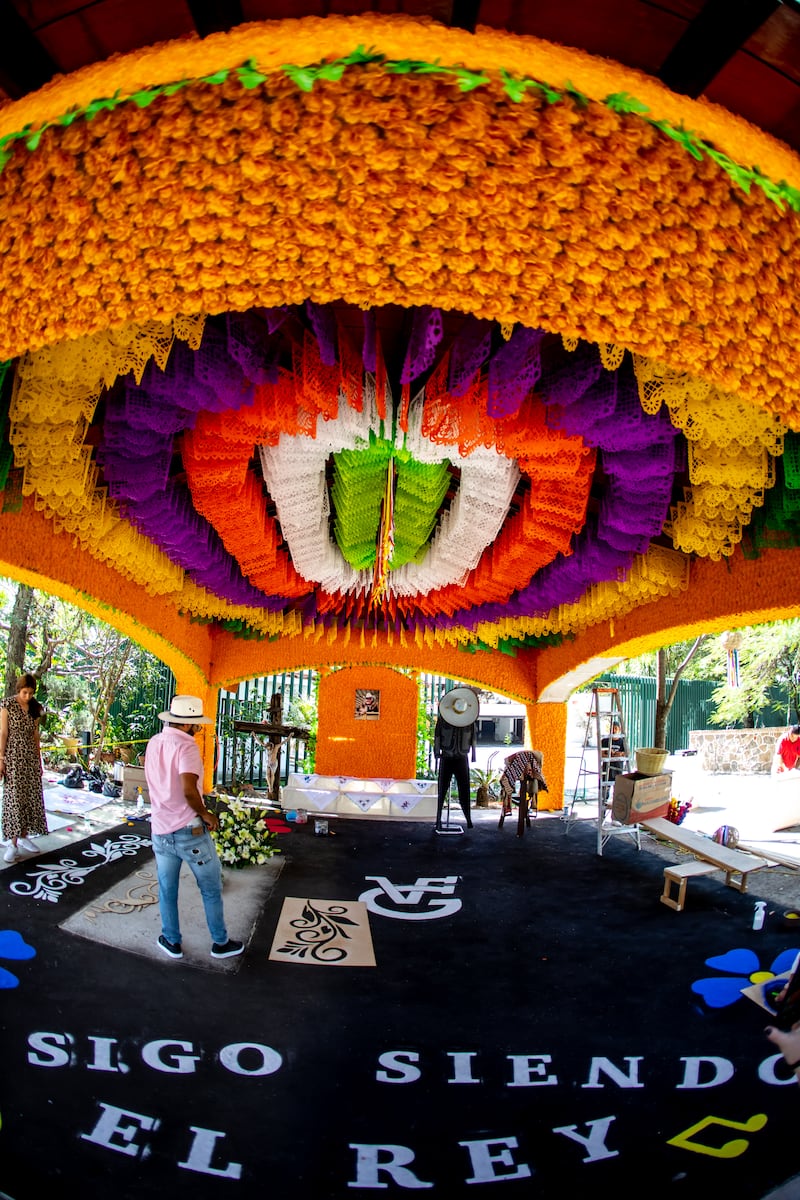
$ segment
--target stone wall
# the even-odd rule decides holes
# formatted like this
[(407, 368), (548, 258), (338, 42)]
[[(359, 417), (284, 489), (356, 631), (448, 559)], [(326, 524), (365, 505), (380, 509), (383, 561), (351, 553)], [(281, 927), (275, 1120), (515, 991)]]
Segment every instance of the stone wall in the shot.
[(772, 728), (710, 731), (690, 731), (689, 748), (697, 751), (697, 760), (703, 770), (712, 773), (769, 774), (777, 741), (786, 731), (788, 726)]

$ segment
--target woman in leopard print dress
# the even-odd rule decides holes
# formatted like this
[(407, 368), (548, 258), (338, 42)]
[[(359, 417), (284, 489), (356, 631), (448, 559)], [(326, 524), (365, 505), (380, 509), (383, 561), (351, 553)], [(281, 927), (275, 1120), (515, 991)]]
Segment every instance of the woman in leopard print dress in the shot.
[(41, 753), (39, 735), (39, 720), (42, 711), (41, 706), (34, 698), (36, 680), (31, 674), (24, 674), (17, 679), (15, 696), (0, 701), (0, 776), (3, 780), (2, 835), (7, 844), (4, 856), (6, 862), (14, 862), (21, 851), (37, 854), (38, 848), (27, 836), (48, 833), (43, 797)]

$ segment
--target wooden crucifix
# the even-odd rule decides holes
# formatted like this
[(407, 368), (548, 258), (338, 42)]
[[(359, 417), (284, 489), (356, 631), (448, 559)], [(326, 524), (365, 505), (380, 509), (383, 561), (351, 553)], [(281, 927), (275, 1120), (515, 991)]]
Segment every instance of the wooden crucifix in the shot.
[(263, 745), (266, 738), (268, 792), (271, 799), (278, 804), (280, 800), (280, 774), (279, 769), (281, 745), (291, 738), (307, 741), (310, 735), (309, 730), (303, 727), (283, 725), (283, 693), (277, 692), (272, 695), (270, 702), (269, 722), (234, 721), (233, 726), (235, 732), (250, 733)]

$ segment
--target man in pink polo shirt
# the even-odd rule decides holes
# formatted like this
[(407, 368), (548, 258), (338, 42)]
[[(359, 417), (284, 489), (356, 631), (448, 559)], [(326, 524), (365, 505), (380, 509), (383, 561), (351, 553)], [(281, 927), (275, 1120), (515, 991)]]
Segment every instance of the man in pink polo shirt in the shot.
[(157, 866), (162, 932), (157, 941), (159, 948), (172, 958), (182, 958), (178, 903), (179, 876), (183, 862), (189, 866), (199, 887), (212, 943), (211, 956), (217, 958), (231, 957), (243, 953), (244, 943), (229, 938), (223, 914), (221, 864), (209, 831), (218, 828), (218, 818), (206, 808), (198, 785), (203, 773), (202, 757), (193, 736), (212, 721), (203, 715), (202, 699), (194, 696), (177, 695), (172, 698), (169, 711), (158, 714), (165, 728), (150, 740), (146, 749), (144, 769), (150, 797), (152, 840)]

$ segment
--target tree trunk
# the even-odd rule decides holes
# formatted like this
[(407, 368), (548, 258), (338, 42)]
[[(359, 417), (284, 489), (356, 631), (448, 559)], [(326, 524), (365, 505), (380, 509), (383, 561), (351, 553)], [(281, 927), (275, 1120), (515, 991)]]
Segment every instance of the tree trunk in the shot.
[(111, 655), (107, 674), (102, 678), (100, 692), (92, 715), (91, 738), (96, 744), (94, 762), (98, 762), (103, 748), (110, 710), (115, 698), (119, 683), (133, 648), (133, 643), (127, 639), (116, 647)]
[(24, 673), (28, 634), (28, 620), (34, 596), (34, 589), (24, 584), (20, 584), (15, 597), (10, 619), (6, 666), (4, 696), (14, 695), (16, 691), (16, 681), (18, 676)]
[(666, 687), (667, 669), (667, 648), (659, 649), (657, 655), (657, 689), (653, 748), (666, 749), (666, 730), (669, 715), (675, 699), (679, 679), (707, 636), (700, 634), (683, 660), (675, 670), (669, 692)]

